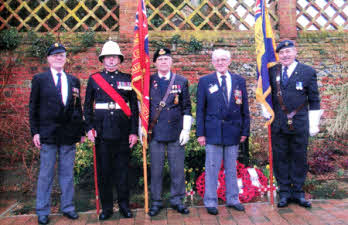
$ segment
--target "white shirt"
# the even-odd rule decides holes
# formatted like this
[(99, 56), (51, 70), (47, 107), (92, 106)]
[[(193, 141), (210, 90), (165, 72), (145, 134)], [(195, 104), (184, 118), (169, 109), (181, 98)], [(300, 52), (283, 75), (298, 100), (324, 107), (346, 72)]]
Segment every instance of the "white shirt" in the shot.
[(165, 75), (163, 75), (159, 73), (158, 72), (159, 78), (163, 78), (164, 76), (165, 80), (169, 80), (170, 78), (170, 71)]
[[(295, 59), (295, 61), (293, 63), (288, 66), (287, 73), (289, 79), (295, 69), (298, 63)], [(282, 66), (282, 74), (283, 74), (285, 66)]]
[[(66, 105), (68, 93), (68, 86), (67, 77), (63, 70), (61, 73), (61, 91), (63, 104)], [(52, 68), (50, 68), (54, 81), (56, 87), (57, 86), (58, 78), (57, 73), (59, 72)]]
[[(227, 72), (223, 75), (226, 75), (226, 83), (227, 89), (228, 101), (230, 100), (231, 90), (232, 83), (231, 76), (229, 73), (230, 72)], [(217, 75), (220, 86), (221, 88), (222, 82), (221, 73), (217, 72)]]

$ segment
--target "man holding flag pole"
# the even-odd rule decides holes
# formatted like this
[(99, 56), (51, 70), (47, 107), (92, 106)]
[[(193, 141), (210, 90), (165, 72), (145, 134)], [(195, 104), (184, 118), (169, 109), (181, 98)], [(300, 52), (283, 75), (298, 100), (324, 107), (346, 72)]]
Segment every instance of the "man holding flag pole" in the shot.
[[(273, 160), (275, 176), (279, 185), (279, 198), (278, 207), (286, 207), (291, 200), (303, 207), (311, 207), (311, 203), (305, 199), (304, 192), (302, 188), (304, 184), (308, 167), (307, 162), (307, 156), (308, 136), (315, 136), (319, 131), (319, 123), (322, 112), (320, 109), (320, 101), (315, 70), (309, 66), (300, 63), (296, 60), (297, 52), (294, 43), (290, 40), (284, 40), (278, 44), (276, 51), (279, 55), (279, 64), (272, 67), (271, 66), (277, 57), (274, 51), (274, 40), (267, 12), (264, 5), (264, 0), (259, 2), (259, 10), (256, 15), (255, 31), (255, 35), (257, 54), (258, 84), (256, 92), (257, 100), (261, 103), (264, 113), (270, 120), (266, 123), (268, 126), (269, 134), (272, 138), (273, 142), (270, 141), (270, 147), (273, 151), (270, 151), (270, 164), (272, 164), (272, 152), (274, 156)], [(273, 190), (273, 185), (271, 185), (271, 193)], [(273, 199), (271, 201), (273, 205)]]

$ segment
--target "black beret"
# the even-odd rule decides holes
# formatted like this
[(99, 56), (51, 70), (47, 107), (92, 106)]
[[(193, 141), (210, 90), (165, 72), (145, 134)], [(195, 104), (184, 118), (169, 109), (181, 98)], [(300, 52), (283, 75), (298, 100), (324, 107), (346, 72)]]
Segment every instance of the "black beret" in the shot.
[(159, 48), (161, 49), (157, 49), (155, 53), (154, 52), (153, 62), (156, 62), (157, 58), (161, 56), (171, 56), (171, 51), (169, 49), (165, 48)]
[(47, 52), (47, 56), (53, 55), (54, 54), (66, 52), (66, 48), (61, 44), (59, 43), (55, 43), (53, 44), (48, 48)]
[(285, 48), (295, 47), (293, 46), (295, 46), (293, 41), (289, 40), (285, 40), (281, 42), (280, 42), (277, 47), (276, 50), (277, 54), (281, 49)]

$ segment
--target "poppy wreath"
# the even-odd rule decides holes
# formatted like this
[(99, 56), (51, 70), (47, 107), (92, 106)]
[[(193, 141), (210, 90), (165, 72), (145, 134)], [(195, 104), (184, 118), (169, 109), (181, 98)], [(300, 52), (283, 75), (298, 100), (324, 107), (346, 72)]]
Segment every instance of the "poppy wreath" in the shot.
[[(237, 161), (237, 178), (242, 180), (242, 185), (241, 190), (239, 196), (240, 202), (244, 203), (249, 202), (255, 197), (260, 195), (260, 188), (252, 184), (251, 178), (247, 168), (242, 164)], [(226, 194), (225, 173), (224, 168), (222, 163), (218, 176), (218, 184), (217, 193), (218, 197), (224, 201), (226, 201), (226, 197), (225, 192)], [(197, 192), (203, 199), (205, 190), (205, 171), (196, 179), (196, 186)], [(259, 169), (255, 169), (259, 179), (260, 186), (267, 186), (267, 179)]]

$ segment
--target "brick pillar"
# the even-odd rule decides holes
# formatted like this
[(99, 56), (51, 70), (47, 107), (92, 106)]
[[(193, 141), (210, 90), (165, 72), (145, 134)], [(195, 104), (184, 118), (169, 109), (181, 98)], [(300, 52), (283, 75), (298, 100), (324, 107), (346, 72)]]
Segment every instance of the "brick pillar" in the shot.
[(296, 4), (297, 0), (279, 0), (278, 3), (278, 9), (279, 23), (280, 39), (296, 39), (297, 37), (296, 22)]
[(119, 4), (119, 33), (121, 40), (128, 41), (133, 39), (134, 32), (135, 18), (137, 8), (138, 4), (137, 0), (128, 1), (130, 0), (118, 0)]

